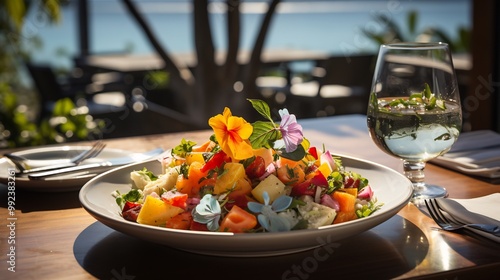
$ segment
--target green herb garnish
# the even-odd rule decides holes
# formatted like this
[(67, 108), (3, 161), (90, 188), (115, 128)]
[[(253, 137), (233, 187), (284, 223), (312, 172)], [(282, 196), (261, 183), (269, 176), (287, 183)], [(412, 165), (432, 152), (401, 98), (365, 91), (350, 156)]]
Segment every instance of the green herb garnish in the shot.
[(185, 158), (188, 153), (192, 152), (192, 148), (197, 144), (195, 142), (186, 140), (183, 138), (181, 141), (181, 143), (172, 149), (172, 154), (181, 157)]

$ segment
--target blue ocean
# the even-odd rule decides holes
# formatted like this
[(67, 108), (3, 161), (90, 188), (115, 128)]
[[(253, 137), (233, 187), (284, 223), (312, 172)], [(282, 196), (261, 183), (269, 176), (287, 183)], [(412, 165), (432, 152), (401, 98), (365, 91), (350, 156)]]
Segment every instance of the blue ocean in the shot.
[[(404, 33), (407, 27), (406, 21), (408, 12), (413, 10), (418, 11), (417, 31), (422, 31), (429, 27), (441, 28), (452, 38), (456, 38), (459, 27), (471, 27), (470, 0), (424, 0), (420, 1), (400, 0), (374, 0), (288, 1), (284, 0), (278, 7), (268, 35), (265, 47), (269, 49), (294, 49), (318, 51), (336, 54), (377, 51), (379, 47), (364, 35), (362, 31), (379, 31), (384, 29), (383, 25), (375, 20), (376, 15), (383, 14), (397, 22)], [(95, 53), (123, 53), (146, 54), (154, 51), (133, 18), (128, 13), (120, 0), (89, 0), (90, 52)], [(78, 43), (78, 30), (77, 1), (72, 1), (63, 10), (61, 21), (55, 25), (48, 24), (39, 14), (31, 13), (26, 24), (24, 37), (37, 36), (42, 40), (42, 47), (33, 52), (33, 60), (47, 62), (59, 66), (70, 66), (73, 58), (79, 54)], [(172, 0), (168, 1), (136, 0), (135, 2), (167, 52), (185, 52), (192, 51), (194, 47), (191, 8), (191, 1)], [(242, 1), (241, 49), (251, 49), (265, 11), (267, 1)], [(221, 1), (212, 1), (209, 7), (214, 41), (218, 49), (224, 49), (226, 40), (225, 33), (225, 4)]]

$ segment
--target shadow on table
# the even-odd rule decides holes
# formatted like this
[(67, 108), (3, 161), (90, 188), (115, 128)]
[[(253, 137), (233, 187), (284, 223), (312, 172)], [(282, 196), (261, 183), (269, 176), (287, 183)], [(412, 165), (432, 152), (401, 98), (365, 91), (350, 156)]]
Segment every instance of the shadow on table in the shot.
[[(18, 190), (16, 188), (16, 210), (20, 210), (22, 213), (26, 213), (36, 211), (41, 211), (56, 210), (76, 208), (80, 208), (81, 206), (78, 196), (79, 192), (78, 191), (64, 192), (34, 192)], [(0, 183), (0, 197), (7, 197), (8, 190), (6, 185)], [(0, 207), (7, 208), (7, 199), (2, 199), (0, 202)]]
[[(84, 230), (76, 239), (74, 245), (74, 255), (78, 262), (88, 272), (99, 279), (150, 279), (159, 278), (180, 279), (184, 277), (191, 279), (206, 279), (215, 277), (219, 279), (353, 279), (364, 277), (386, 279), (396, 277), (416, 267), (426, 256), (428, 249), (428, 241), (421, 242), (424, 235), (417, 227), (397, 215), (384, 223), (384, 228), (376, 227), (359, 235), (322, 247), (298, 253), (273, 257), (252, 258), (218, 257), (190, 253), (140, 240), (115, 231), (99, 222), (95, 222)], [(415, 238), (408, 238), (409, 231)]]

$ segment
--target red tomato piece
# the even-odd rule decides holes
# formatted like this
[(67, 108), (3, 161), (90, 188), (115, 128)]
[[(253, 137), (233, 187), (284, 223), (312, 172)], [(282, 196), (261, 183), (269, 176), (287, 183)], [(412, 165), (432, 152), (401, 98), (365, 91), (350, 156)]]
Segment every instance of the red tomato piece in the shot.
[(317, 148), (315, 147), (311, 147), (308, 149), (308, 153), (311, 154), (317, 161), (318, 157)]
[(252, 179), (257, 178), (263, 176), (266, 170), (265, 162), (264, 158), (260, 156), (256, 156), (254, 160), (246, 167), (245, 172), (246, 173), (248, 178)]
[(314, 196), (316, 192), (316, 187), (328, 187), (328, 182), (324, 175), (318, 170), (315, 170), (313, 176), (306, 176), (308, 177), (304, 182), (294, 185), (291, 191), (291, 195), (293, 196), (297, 196), (306, 195)]
[(354, 179), (353, 177), (349, 176), (344, 179), (344, 187), (347, 188), (359, 188), (360, 183), (360, 179)]
[(222, 231), (226, 231), (236, 233), (241, 233), (246, 232), (252, 229), (257, 225), (257, 221), (256, 217), (252, 214), (244, 210), (236, 205), (234, 205), (231, 209), (226, 215), (222, 221), (219, 230)]
[(186, 205), (187, 198), (188, 200), (188, 195), (183, 193), (177, 192), (168, 191), (168, 192), (163, 193), (161, 197), (164, 202), (183, 209), (186, 209), (187, 203)]
[(124, 212), (128, 210), (137, 206), (140, 206), (141, 204), (133, 202), (127, 201), (126, 201), (124, 206), (122, 210), (122, 212)]
[(168, 228), (177, 229), (187, 230), (191, 228), (191, 224), (193, 220), (191, 212), (184, 212), (175, 216), (168, 220), (167, 221), (165, 226)]
[(248, 196), (244, 195), (240, 195), (234, 197), (227, 202), (224, 207), (229, 210), (233, 208), (232, 207), (236, 205), (237, 206), (241, 208), (246, 208), (249, 201), (249, 200)]
[(193, 220), (190, 225), (190, 230), (201, 231), (209, 231), (206, 224), (204, 224), (197, 222)]
[(142, 207), (142, 205), (138, 203), (129, 202), (127, 201), (122, 211), (122, 217), (127, 220), (130, 221), (136, 222), (137, 220), (137, 218)]
[(223, 164), (229, 160), (227, 156), (223, 151), (220, 151), (218, 152), (212, 156), (209, 161), (205, 163), (203, 167), (201, 168), (201, 172), (206, 172), (213, 169), (217, 168), (221, 168)]

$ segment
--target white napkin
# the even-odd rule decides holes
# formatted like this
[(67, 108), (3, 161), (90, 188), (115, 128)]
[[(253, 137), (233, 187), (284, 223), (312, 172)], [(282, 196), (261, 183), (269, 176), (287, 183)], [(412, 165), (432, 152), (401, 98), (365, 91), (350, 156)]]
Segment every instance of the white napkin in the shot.
[[(492, 224), (500, 226), (500, 193), (495, 193), (486, 196), (468, 199), (462, 199), (440, 198), (436, 199), (440, 207), (446, 212), (462, 223), (473, 223)], [(476, 233), (497, 242), (500, 242), (500, 237), (495, 236), (479, 230), (469, 229)], [(458, 204), (452, 203), (457, 202)]]
[(431, 162), (466, 174), (490, 178), (500, 178), (500, 134), (489, 130), (481, 130), (462, 133), (450, 151), (442, 156), (431, 160)]
[(458, 202), (463, 206), (469, 211), (475, 213), (494, 219), (500, 224), (500, 193), (495, 193), (486, 196), (468, 199), (452, 199)]

